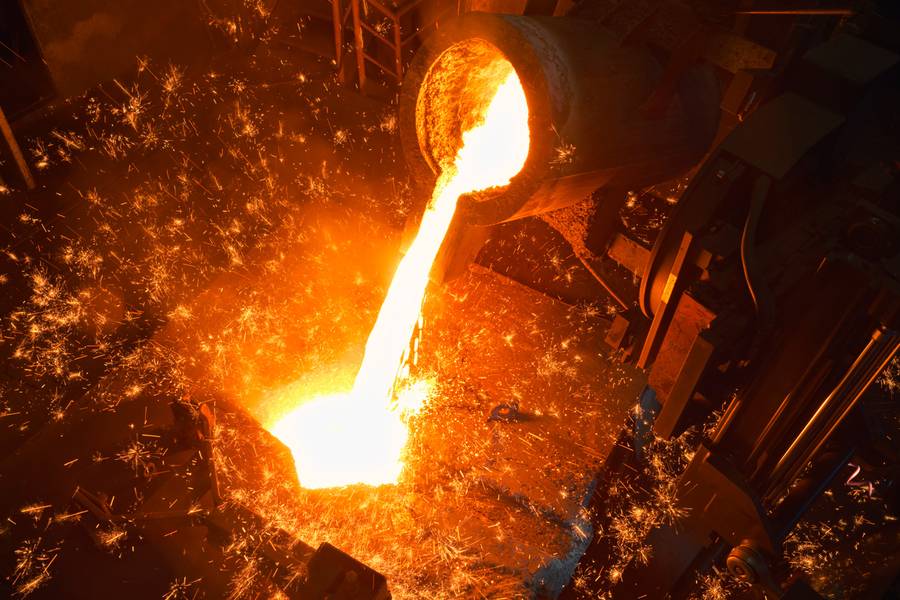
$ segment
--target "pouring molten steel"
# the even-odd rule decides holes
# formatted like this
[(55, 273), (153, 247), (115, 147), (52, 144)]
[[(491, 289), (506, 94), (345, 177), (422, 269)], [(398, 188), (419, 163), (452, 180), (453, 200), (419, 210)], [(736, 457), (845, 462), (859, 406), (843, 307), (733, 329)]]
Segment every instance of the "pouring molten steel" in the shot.
[(284, 417), (271, 428), (272, 433), (292, 450), (301, 486), (309, 488), (331, 487), (357, 483), (376, 485), (397, 482), (402, 467), (401, 456), (408, 437), (406, 418), (423, 406), (428, 386), (420, 382), (401, 391), (396, 402), (392, 401), (397, 373), (419, 318), (430, 269), (453, 218), (459, 195), (492, 187), (505, 186), (522, 168), (529, 150), (528, 109), (523, 89), (510, 64), (485, 112), (484, 121), (463, 134), (461, 147), (451, 164), (444, 165), (412, 246), (399, 265), (366, 346), (364, 359), (350, 394), (316, 397), (305, 402)]

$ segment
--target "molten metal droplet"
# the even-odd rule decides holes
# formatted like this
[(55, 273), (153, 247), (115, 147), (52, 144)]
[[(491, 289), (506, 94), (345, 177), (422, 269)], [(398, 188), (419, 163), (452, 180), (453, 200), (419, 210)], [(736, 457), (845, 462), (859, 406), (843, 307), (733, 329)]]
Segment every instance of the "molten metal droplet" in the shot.
[(529, 149), (528, 110), (523, 89), (514, 71), (498, 87), (488, 109), (483, 123), (464, 133), (461, 147), (453, 164), (441, 174), (415, 240), (398, 268), (367, 343), (364, 359), (351, 393), (307, 400), (271, 427), (271, 432), (292, 450), (301, 486), (309, 488), (331, 487), (356, 483), (376, 485), (396, 482), (402, 468), (401, 455), (408, 437), (404, 414), (414, 413), (422, 406), (427, 395), (427, 386), (421, 383), (403, 391), (397, 403), (391, 402), (395, 379), (404, 351), (408, 348), (421, 308), (430, 270), (455, 212), (459, 195), (506, 184), (522, 169)]

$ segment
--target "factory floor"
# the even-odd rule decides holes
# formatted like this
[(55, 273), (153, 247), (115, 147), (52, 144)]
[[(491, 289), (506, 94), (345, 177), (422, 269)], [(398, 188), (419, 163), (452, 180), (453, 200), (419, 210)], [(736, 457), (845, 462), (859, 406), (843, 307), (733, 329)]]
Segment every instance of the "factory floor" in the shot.
[[(61, 409), (95, 383), (110, 358), (158, 329), (171, 312), (197, 295), (213, 277), (234, 265), (291, 211), (310, 199), (325, 196), (332, 202), (354, 207), (390, 225), (402, 226), (406, 199), (404, 166), (397, 150), (395, 121), (390, 106), (337, 90), (327, 65), (301, 54), (296, 64), (274, 57), (249, 58), (230, 52), (201, 65), (139, 64), (132, 82), (105, 82), (82, 97), (68, 99), (18, 125), (18, 138), (38, 181), (38, 189), (26, 192), (9, 170), (3, 176), (10, 186), (0, 206), (4, 255), (2, 312), (7, 319), (5, 402), (19, 390), (36, 399), (25, 419), (6, 418), (11, 434), (0, 441), (0, 456), (6, 455), (45, 422), (50, 411)], [(86, 342), (94, 346), (88, 353), (78, 350)]]
[[(0, 515), (0, 592), (35, 598), (155, 598), (280, 597), (247, 543), (216, 544), (203, 527), (129, 529), (103, 526), (72, 499), (77, 488), (106, 499), (113, 515), (168, 510), (202, 511), (211, 498), (177, 482), (207, 477), (178, 438), (171, 404), (186, 395), (212, 408), (216, 470), (227, 501), (247, 506), (307, 544), (332, 543), (387, 576), (394, 598), (528, 598), (556, 594), (565, 585), (592, 533), (584, 508), (592, 492), (595, 474), (644, 384), (640, 374), (615, 363), (602, 341), (609, 321), (603, 293), (558, 234), (537, 218), (503, 227), (477, 262), (460, 280), (428, 292), (417, 378), (431, 386), (430, 400), (411, 424), (406, 470), (397, 485), (304, 489), (294, 473), (289, 451), (266, 431), (288, 395), (322, 378), (333, 384), (351, 378), (392, 274), (412, 193), (399, 143), (395, 107), (339, 87), (325, 61), (262, 50), (254, 58), (228, 52), (202, 64), (139, 63), (131, 79), (108, 82), (16, 126), (20, 143), (34, 169), (39, 188), (27, 193), (5, 169), (2, 202), (3, 371), (0, 375)], [(489, 421), (492, 409), (507, 402), (519, 407), (515, 420)], [(506, 276), (543, 288), (541, 294)]]
[[(304, 488), (288, 449), (267, 430), (275, 420), (319, 386), (347, 387), (399, 258), (400, 237), (414, 192), (401, 152), (395, 103), (363, 97), (335, 81), (329, 61), (298, 53), (271, 52), (263, 45), (254, 57), (231, 52), (189, 63), (139, 62), (131, 74), (55, 104), (14, 125), (39, 186), (26, 192), (8, 161), (0, 166), (0, 291), (3, 363), (0, 380), (0, 596), (38, 598), (282, 598), (259, 551), (278, 529), (313, 547), (328, 541), (386, 576), (393, 598), (547, 598), (564, 591), (562, 598), (596, 598), (616, 569), (618, 541), (651, 522), (634, 506), (611, 515), (609, 531), (592, 530), (589, 508), (598, 472), (645, 383), (641, 373), (619, 364), (602, 341), (615, 307), (554, 228), (536, 218), (501, 225), (463, 278), (427, 292), (416, 381), (431, 389), (425, 407), (412, 418), (404, 471), (397, 485)], [(816, 517), (800, 525), (791, 559), (808, 571), (827, 570), (846, 543), (815, 544), (838, 496), (823, 498)], [(264, 517), (265, 527), (223, 540), (198, 518), (214, 505), (208, 457), (227, 505), (246, 507)], [(187, 396), (210, 409), (215, 424), (209, 456), (186, 440), (171, 405)], [(865, 542), (857, 564), (878, 565), (896, 546), (896, 529), (869, 536), (865, 519), (844, 524)], [(73, 497), (78, 490), (104, 500), (113, 516), (126, 516), (132, 523), (107, 524)], [(679, 473), (690, 447), (678, 440), (653, 449)], [(843, 559), (843, 590), (879, 573)], [(671, 485), (671, 473), (646, 485), (659, 498)], [(577, 570), (575, 566), (591, 538), (605, 542)], [(897, 135), (894, 108), (878, 136)], [(514, 419), (492, 418), (502, 406), (516, 406)], [(593, 495), (628, 495), (620, 486)], [(867, 501), (858, 493), (840, 506)], [(829, 573), (821, 587), (835, 586)]]

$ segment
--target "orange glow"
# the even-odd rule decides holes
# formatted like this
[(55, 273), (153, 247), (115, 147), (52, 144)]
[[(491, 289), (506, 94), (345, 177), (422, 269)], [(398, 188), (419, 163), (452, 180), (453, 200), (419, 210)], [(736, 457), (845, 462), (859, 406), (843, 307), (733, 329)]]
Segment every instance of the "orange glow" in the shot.
[(427, 385), (418, 383), (399, 392), (397, 402), (392, 402), (396, 377), (419, 317), (430, 270), (455, 212), (460, 194), (506, 184), (521, 170), (527, 156), (529, 143), (528, 112), (525, 95), (514, 71), (499, 87), (486, 113), (484, 122), (462, 135), (463, 144), (454, 161), (440, 176), (414, 242), (398, 267), (366, 346), (365, 356), (351, 393), (309, 399), (279, 421), (270, 429), (293, 453), (301, 485), (308, 488), (331, 487), (355, 483), (376, 485), (396, 482), (402, 468), (401, 456), (408, 437), (405, 419), (421, 407), (427, 397)]

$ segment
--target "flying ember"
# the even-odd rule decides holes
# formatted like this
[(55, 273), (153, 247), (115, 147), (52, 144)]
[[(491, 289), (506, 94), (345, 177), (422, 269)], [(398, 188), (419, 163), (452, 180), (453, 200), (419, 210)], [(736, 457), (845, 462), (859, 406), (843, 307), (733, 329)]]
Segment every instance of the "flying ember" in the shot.
[(376, 485), (396, 482), (402, 468), (401, 455), (408, 437), (405, 418), (423, 405), (428, 387), (420, 382), (401, 391), (397, 402), (392, 402), (393, 390), (398, 370), (419, 318), (430, 269), (453, 217), (460, 194), (507, 184), (521, 169), (528, 154), (529, 140), (527, 103), (521, 85), (514, 71), (498, 87), (482, 123), (463, 134), (462, 145), (454, 161), (440, 176), (414, 242), (399, 265), (366, 345), (365, 355), (351, 393), (308, 399), (270, 428), (272, 433), (292, 450), (301, 485), (308, 488), (331, 487), (356, 483)]

